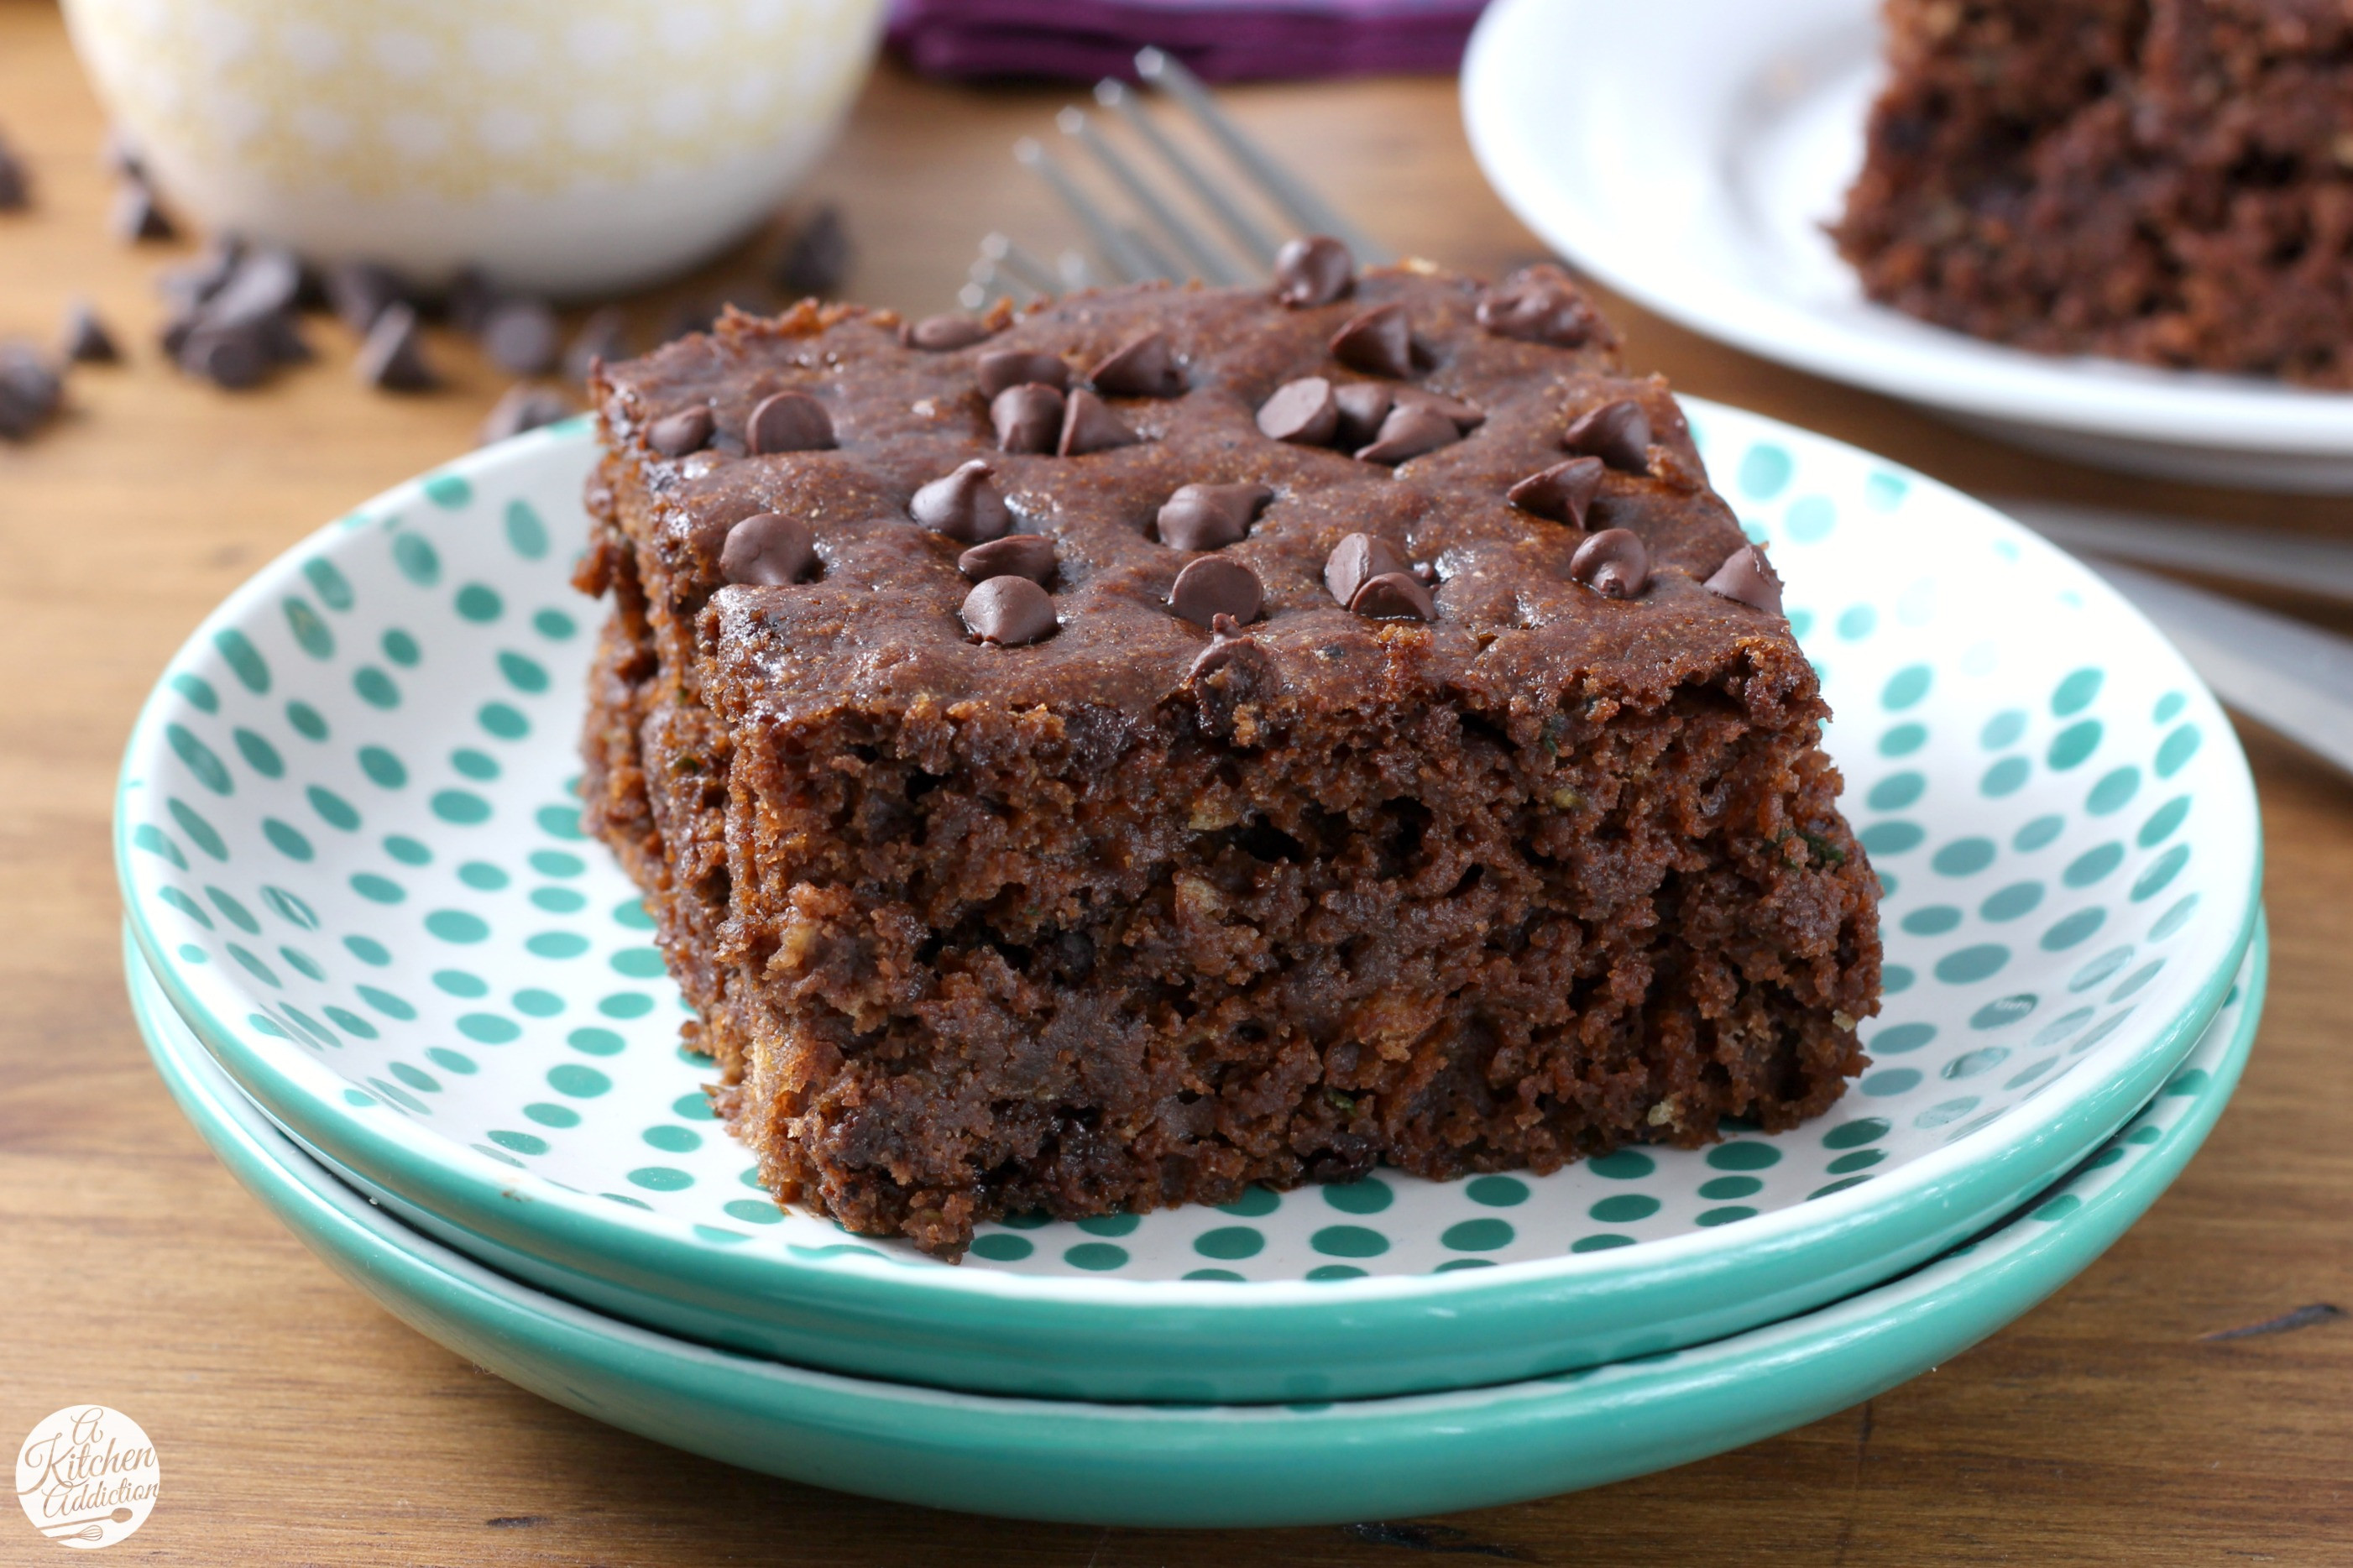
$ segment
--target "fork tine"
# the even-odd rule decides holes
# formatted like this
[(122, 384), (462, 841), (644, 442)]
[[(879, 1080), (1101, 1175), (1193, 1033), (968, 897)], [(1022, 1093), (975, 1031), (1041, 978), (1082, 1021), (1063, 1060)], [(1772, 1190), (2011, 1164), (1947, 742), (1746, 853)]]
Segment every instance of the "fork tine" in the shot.
[(1103, 262), (1124, 282), (1138, 282), (1167, 275), (1156, 272), (1147, 260), (1136, 255), (1129, 241), (1049, 153), (1034, 139), (1025, 137), (1015, 144), (1015, 158), (1039, 174), (1087, 229)]
[(1182, 253), (1198, 277), (1215, 285), (1229, 285), (1240, 281), (1232, 266), (1185, 221), (1140, 174), (1134, 165), (1103, 136), (1089, 116), (1082, 110), (1066, 106), (1058, 115), (1058, 127), (1085, 149)]
[(1167, 136), (1145, 110), (1137, 96), (1118, 80), (1107, 79), (1096, 85), (1095, 95), (1100, 103), (1115, 110), (1166, 165), (1174, 171), (1206, 209), (1213, 215), (1245, 254), (1261, 268), (1270, 267), (1278, 248), (1277, 241), (1229, 198), (1226, 192)]
[(1303, 232), (1326, 234), (1345, 242), (1361, 264), (1378, 265), (1393, 259), (1392, 253), (1376, 244), (1246, 136), (1215, 103), (1205, 86), (1181, 62), (1156, 47), (1140, 50), (1134, 59), (1140, 77), (1168, 92), (1191, 114), (1235, 162)]
[(980, 247), (982, 257), (994, 264), (1006, 274), (1028, 285), (1039, 295), (1053, 295), (1065, 287), (1047, 263), (1001, 233), (993, 233), (983, 237)]

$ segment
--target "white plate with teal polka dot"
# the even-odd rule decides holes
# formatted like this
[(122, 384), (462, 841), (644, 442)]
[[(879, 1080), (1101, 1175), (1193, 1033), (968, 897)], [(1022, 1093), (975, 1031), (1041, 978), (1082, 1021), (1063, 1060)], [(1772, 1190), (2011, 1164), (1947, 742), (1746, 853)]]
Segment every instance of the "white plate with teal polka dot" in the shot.
[(1694, 1344), (1803, 1311), (1911, 1268), (2007, 1211), (2099, 1144), (2156, 1093), (2218, 1008), (2253, 930), (2260, 833), (2251, 782), (2227, 721), (2178, 653), (2088, 571), (1970, 500), (1850, 447), (1734, 409), (1686, 400), (1711, 472), (1787, 579), (1792, 624), (1822, 670), (1848, 810), (1885, 883), (1886, 1007), (1862, 1032), (1873, 1063), (1825, 1117), (1771, 1139), (1740, 1127), (1707, 1151), (1631, 1150), (1556, 1173), (1431, 1184), (1385, 1172), (1360, 1183), (1068, 1225), (1026, 1216), (985, 1227), (959, 1267), (772, 1205), (702, 1100), (708, 1064), (678, 1049), (681, 1012), (630, 885), (579, 828), (572, 791), (584, 676), (600, 609), (568, 587), (593, 439), (578, 422), (530, 434), (391, 490), (303, 542), (222, 605), (172, 662), (133, 730), (120, 791), (117, 856), (132, 934), (168, 997), (226, 1069), (274, 1120), (333, 1167), (438, 1238), (557, 1294), (690, 1338), (849, 1373), (992, 1392), (1118, 1400), (1297, 1401), (1497, 1383)]

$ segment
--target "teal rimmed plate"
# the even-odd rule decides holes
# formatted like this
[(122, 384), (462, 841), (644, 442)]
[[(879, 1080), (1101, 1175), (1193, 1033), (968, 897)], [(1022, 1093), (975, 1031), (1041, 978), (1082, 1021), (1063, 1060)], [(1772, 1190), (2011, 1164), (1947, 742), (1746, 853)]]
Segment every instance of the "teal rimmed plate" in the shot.
[(1631, 1151), (1554, 1173), (1434, 1184), (1397, 1176), (1138, 1216), (987, 1227), (960, 1268), (772, 1205), (748, 1181), (750, 1162), (703, 1110), (704, 1065), (676, 1049), (680, 1008), (631, 889), (579, 828), (569, 789), (594, 605), (567, 586), (591, 443), (578, 426), (532, 434), (386, 493), (287, 553), (210, 616), (168, 669), (131, 738), (118, 808), (117, 855), (132, 929), (166, 993), (223, 1066), (284, 1128), (448, 1244), (600, 1310), (714, 1343), (869, 1375), (1016, 1394), (1241, 1401), (1369, 1395), (1493, 1383), (1709, 1340), (1804, 1310), (1912, 1268), (2010, 1209), (2105, 1138), (2164, 1081), (2214, 1012), (2253, 930), (2259, 836), (2253, 791), (2227, 721), (2171, 647), (2088, 572), (1977, 503), (1853, 449), (1740, 411), (1688, 403), (1712, 471), (1788, 578), (1793, 624), (1823, 669), (1849, 809), (1887, 886), (1888, 1005), (1864, 1030), (1875, 1063), (1829, 1116), (1776, 1139), (1741, 1133), (1711, 1151)]
[(2023, 1213), (1898, 1280), (1788, 1321), (1696, 1347), (1559, 1376), (1457, 1393), (1336, 1404), (1165, 1406), (1009, 1399), (856, 1379), (716, 1351), (608, 1319), (510, 1279), (402, 1226), (309, 1160), (250, 1105), (193, 1038), (132, 951), (125, 952), (135, 1006), (159, 1068), (185, 1111), (237, 1177), (346, 1278), (413, 1327), (468, 1359), (571, 1409), (681, 1448), (798, 1480), (927, 1506), (1034, 1518), (1134, 1526), (1276, 1526), (1414, 1515), (1504, 1503), (1620, 1479), (1726, 1450), (1836, 1412), (1950, 1358), (2023, 1312), (2089, 1264), (2156, 1200), (2200, 1144), (2237, 1084), (2261, 1011), (2267, 952), (2259, 933), (2224, 1007), (2149, 1107)]

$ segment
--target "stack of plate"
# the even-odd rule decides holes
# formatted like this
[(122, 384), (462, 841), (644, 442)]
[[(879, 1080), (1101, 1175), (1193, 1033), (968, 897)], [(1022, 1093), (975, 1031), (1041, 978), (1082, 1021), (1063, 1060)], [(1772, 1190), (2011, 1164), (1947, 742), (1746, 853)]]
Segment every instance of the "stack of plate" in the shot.
[(210, 616), (160, 682), (131, 739), (117, 813), (132, 997), (166, 1081), (233, 1172), (358, 1284), (422, 1331), (554, 1401), (681, 1447), (801, 1479), (941, 1507), (1103, 1522), (1267, 1525), (1436, 1511), (1565, 1490), (1699, 1457), (1828, 1414), (1957, 1352), (2056, 1289), (2154, 1201), (2228, 1100), (2260, 1009), (2259, 822), (2230, 725), (2177, 654), (2087, 571), (1966, 498), (1854, 450), (1736, 410), (1685, 400), (1711, 470), (1789, 581), (1792, 621), (1823, 669), (1846, 804), (1886, 885), (1887, 1003), (1864, 1031), (1873, 1064), (1825, 1118), (1776, 1138), (1739, 1130), (1708, 1151), (1631, 1150), (1556, 1173), (1432, 1184), (1396, 1175), (1134, 1216), (988, 1225), (959, 1267), (772, 1205), (703, 1100), (708, 1065), (677, 1048), (681, 1013), (632, 888), (579, 826), (571, 789), (583, 676), (599, 611), (568, 586), (592, 443), (578, 423), (525, 436), (387, 493), (296, 547)]

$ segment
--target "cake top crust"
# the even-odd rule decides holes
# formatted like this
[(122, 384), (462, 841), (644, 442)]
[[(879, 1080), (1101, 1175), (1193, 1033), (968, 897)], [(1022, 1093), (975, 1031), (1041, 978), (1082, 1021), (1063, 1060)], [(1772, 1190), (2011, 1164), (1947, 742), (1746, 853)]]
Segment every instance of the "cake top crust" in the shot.
[[(704, 693), (732, 721), (837, 710), (1095, 705), (1138, 720), (1238, 658), (1247, 659), (1261, 700), (1348, 709), (1443, 692), (1477, 709), (1543, 714), (1572, 696), (1651, 707), (1686, 683), (1739, 674), (1755, 703), (1818, 701), (1770, 578), (1707, 479), (1665, 383), (1623, 375), (1609, 332), (1556, 268), (1530, 268), (1497, 289), (1419, 263), (1362, 273), (1342, 299), (1292, 308), (1264, 291), (1153, 286), (1083, 294), (959, 328), (809, 303), (772, 320), (728, 312), (713, 329), (599, 372), (594, 387), (609, 468), (633, 469), (653, 506), (660, 581), (681, 615), (699, 615)], [(805, 526), (813, 561), (804, 560), (771, 515)], [(1032, 584), (1051, 600), (1051, 625), (1039, 622)]]

